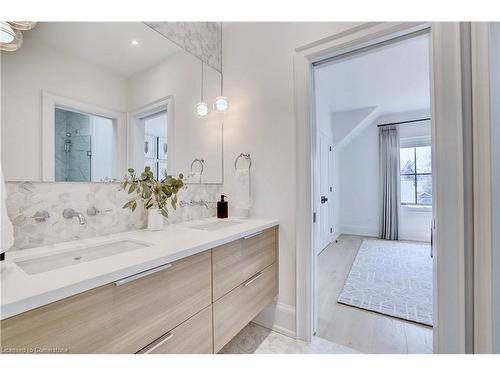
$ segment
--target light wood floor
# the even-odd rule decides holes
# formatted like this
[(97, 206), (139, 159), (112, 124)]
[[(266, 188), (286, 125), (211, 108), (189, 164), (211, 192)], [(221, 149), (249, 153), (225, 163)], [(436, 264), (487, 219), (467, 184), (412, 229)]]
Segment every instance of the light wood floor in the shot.
[(433, 330), (426, 326), (341, 304), (337, 301), (364, 236), (341, 235), (336, 243), (331, 244), (319, 254), (318, 270), (319, 298), (319, 321), (317, 336), (324, 338), (338, 344), (344, 345), (365, 353), (400, 353), (425, 354), (432, 353)]

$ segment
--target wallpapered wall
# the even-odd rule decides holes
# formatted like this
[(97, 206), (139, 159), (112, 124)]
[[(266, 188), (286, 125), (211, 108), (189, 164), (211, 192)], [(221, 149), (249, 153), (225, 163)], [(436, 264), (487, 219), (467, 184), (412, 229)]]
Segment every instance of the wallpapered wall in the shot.
[[(147, 215), (142, 209), (138, 209), (133, 213), (129, 210), (122, 209), (123, 204), (129, 199), (128, 194), (120, 188), (120, 184), (108, 183), (60, 183), (26, 182), (7, 182), (7, 211), (14, 228), (14, 245), (11, 250), (35, 247), (67, 241), (145, 228)], [(179, 205), (176, 210), (170, 209), (167, 223), (174, 223), (208, 217), (215, 216), (217, 199), (222, 189), (222, 185), (196, 185), (188, 184), (178, 195), (178, 200), (187, 202), (204, 200), (210, 202), (208, 207), (200, 205)], [(81, 226), (76, 218), (66, 219), (61, 215), (65, 208), (72, 208), (78, 212), (84, 213), (87, 223)], [(36, 221), (33, 217), (38, 210), (44, 210), (50, 213), (50, 218), (43, 222)], [(92, 206), (96, 207), (101, 212), (95, 216), (88, 216), (87, 209)]]
[(202, 60), (207, 64), (220, 72), (221, 70), (221, 42), (220, 23), (216, 22), (144, 22), (146, 24), (178, 45)]

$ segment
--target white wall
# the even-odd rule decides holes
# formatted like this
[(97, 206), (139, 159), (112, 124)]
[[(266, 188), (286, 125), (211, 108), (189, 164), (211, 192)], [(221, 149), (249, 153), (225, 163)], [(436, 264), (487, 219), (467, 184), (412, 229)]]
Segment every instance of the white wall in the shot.
[[(16, 52), (2, 53), (1, 100), (2, 162), (5, 180), (42, 180), (41, 109), (42, 89), (55, 94), (120, 112), (126, 110), (126, 82), (123, 78), (104, 69), (55, 49), (32, 38), (26, 32), (23, 47)], [(11, 160), (15, 154), (15, 161)]]
[[(203, 176), (203, 182), (222, 183), (222, 132), (221, 128), (222, 117), (213, 111), (204, 119), (197, 118), (195, 110), (197, 102), (201, 100), (201, 62), (190, 54), (181, 50), (160, 63), (133, 76), (128, 79), (128, 108), (131, 112), (168, 96), (173, 96), (175, 131), (173, 138), (167, 141), (176, 148), (175, 155), (175, 165), (168, 164), (174, 174), (181, 172), (187, 175), (193, 158), (202, 158), (206, 161)], [(220, 74), (210, 67), (205, 65), (204, 72), (204, 100), (211, 105), (220, 93)]]
[(356, 137), (342, 147), (338, 153), (339, 182), (337, 188), (340, 204), (340, 232), (346, 234), (352, 234), (372, 236), (378, 236), (380, 212), (379, 204), (380, 200), (379, 178), (378, 133), (379, 132), (375, 121), (368, 126)]
[(275, 328), (292, 335), (295, 331), (295, 220), (295, 201), (307, 197), (296, 197), (296, 148), (293, 89), (293, 56), (295, 48), (354, 26), (348, 23), (236, 23), (226, 25), (224, 30), (223, 61), (225, 85), (225, 93), (230, 98), (231, 110), (225, 115), (225, 193), (229, 195), (230, 214), (234, 212), (231, 197), (234, 193), (234, 159), (240, 152), (250, 152), (252, 159), (252, 171), (254, 204), (250, 214), (255, 216), (276, 218), (280, 220), (280, 282), (278, 307), (265, 310), (257, 319), (260, 323), (268, 325), (275, 324)]
[(115, 155), (117, 155), (117, 130), (113, 120), (96, 116), (90, 116), (92, 136), (91, 142), (92, 144), (92, 181), (103, 181), (107, 178), (111, 179), (116, 178), (116, 174), (114, 172), (117, 168)]

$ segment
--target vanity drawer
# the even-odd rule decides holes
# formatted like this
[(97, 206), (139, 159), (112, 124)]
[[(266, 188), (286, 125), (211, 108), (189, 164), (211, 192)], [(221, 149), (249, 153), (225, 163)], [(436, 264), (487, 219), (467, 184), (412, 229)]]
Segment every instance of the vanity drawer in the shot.
[(213, 249), (213, 300), (215, 301), (233, 289), (253, 275), (262, 270), (276, 261), (276, 228), (271, 228), (264, 231)]
[(221, 298), (213, 304), (214, 334), (214, 352), (217, 353), (268, 304), (269, 304), (278, 293), (277, 286), (277, 265), (276, 263), (269, 266), (249, 279)]
[(163, 333), (169, 331), (209, 305), (211, 301), (211, 253), (208, 251), (174, 262), (167, 268), (119, 285), (112, 283), (38, 308), (1, 321), (2, 338), (1, 343), (3, 348), (39, 348), (72, 353), (135, 353), (155, 340)]
[(169, 332), (159, 338), (145, 348), (138, 352), (138, 354), (209, 354), (213, 353), (212, 340), (212, 306), (209, 306), (185, 322), (181, 324)]

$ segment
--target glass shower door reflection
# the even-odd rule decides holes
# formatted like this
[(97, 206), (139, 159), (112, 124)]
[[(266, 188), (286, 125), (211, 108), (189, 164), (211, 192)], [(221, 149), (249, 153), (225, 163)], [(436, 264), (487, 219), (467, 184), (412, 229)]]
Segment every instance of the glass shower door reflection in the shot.
[(91, 159), (92, 155), (91, 150), (91, 136), (87, 136), (73, 135), (66, 140), (67, 144), (69, 140), (69, 147), (66, 147), (67, 163), (66, 162), (67, 172), (66, 170), (67, 181), (80, 182), (91, 182)]

